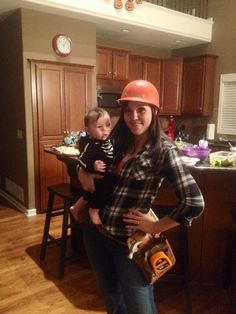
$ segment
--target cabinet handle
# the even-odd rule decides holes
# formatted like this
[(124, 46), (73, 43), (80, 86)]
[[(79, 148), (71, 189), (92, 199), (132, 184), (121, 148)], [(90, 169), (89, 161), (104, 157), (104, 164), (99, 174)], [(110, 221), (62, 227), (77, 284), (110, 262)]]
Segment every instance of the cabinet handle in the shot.
[(110, 72), (109, 70), (108, 74), (112, 74), (111, 70)]
[(114, 76), (117, 76), (117, 72), (114, 72)]

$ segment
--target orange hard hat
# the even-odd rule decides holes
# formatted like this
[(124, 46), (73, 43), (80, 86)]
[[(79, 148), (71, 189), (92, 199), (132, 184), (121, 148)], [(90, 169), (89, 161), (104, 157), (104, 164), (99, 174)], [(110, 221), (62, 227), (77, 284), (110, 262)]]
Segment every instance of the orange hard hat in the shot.
[(153, 84), (148, 81), (144, 80), (134, 80), (127, 84), (124, 89), (121, 95), (121, 98), (117, 100), (119, 106), (126, 102), (131, 101), (135, 101), (144, 103), (152, 105), (158, 108), (159, 110), (159, 94), (156, 88)]

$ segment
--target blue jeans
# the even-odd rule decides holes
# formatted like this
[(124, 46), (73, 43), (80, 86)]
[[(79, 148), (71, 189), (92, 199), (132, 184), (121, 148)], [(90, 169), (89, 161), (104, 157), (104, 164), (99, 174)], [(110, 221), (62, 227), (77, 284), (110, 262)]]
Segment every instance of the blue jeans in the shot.
[(84, 242), (88, 257), (96, 276), (99, 287), (100, 288), (104, 298), (108, 314), (156, 314), (157, 312), (153, 292), (153, 286), (146, 283), (142, 273), (133, 261), (128, 259), (128, 248), (126, 245), (118, 244), (113, 240), (101, 234), (93, 224), (89, 223), (84, 223)]

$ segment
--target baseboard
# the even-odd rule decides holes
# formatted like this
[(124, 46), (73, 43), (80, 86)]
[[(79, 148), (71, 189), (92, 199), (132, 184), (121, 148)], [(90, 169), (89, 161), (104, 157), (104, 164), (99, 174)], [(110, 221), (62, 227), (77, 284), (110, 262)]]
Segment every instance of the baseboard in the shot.
[(19, 202), (9, 194), (4, 191), (5, 190), (0, 189), (0, 195), (6, 200), (20, 211), (23, 213), (28, 217), (32, 216), (36, 216), (37, 214), (36, 208), (30, 209), (26, 208), (24, 205)]

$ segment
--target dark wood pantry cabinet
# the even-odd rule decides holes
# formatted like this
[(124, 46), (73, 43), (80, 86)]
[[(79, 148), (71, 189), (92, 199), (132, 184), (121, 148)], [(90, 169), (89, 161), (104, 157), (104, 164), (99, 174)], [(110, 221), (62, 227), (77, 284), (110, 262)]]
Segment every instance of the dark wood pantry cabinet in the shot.
[(55, 63), (37, 62), (31, 61), (31, 67), (32, 93), (34, 132), (34, 139), (36, 186), (36, 204), (38, 212), (43, 212), (47, 204), (47, 186), (54, 184), (65, 182), (69, 180), (65, 165), (54, 156), (45, 152), (44, 149), (58, 143), (62, 143), (64, 130), (75, 131), (84, 129), (83, 119), (86, 112), (91, 105), (92, 81), (92, 67), (75, 65), (76, 66), (66, 65)]
[(213, 113), (214, 97), (214, 92), (215, 80), (216, 72), (217, 56), (209, 55), (202, 55), (202, 56), (186, 58), (184, 59), (183, 78), (182, 105), (182, 114), (189, 114), (194, 115), (209, 116)]

